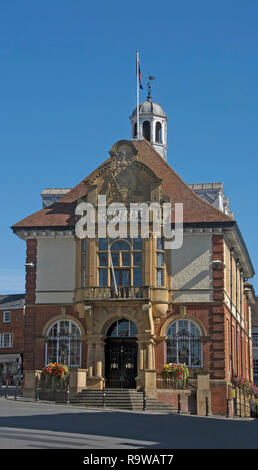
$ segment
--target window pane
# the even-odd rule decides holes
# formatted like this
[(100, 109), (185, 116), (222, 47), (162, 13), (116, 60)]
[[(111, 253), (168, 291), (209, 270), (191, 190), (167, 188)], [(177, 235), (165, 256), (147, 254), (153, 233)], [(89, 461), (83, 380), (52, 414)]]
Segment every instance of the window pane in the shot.
[(164, 254), (159, 252), (157, 254), (157, 266), (164, 266)]
[(115, 337), (118, 336), (118, 323), (117, 321), (115, 322), (109, 327), (107, 332), (107, 336), (111, 337)]
[(81, 273), (81, 287), (86, 287), (86, 273), (87, 272), (83, 271)]
[(130, 334), (129, 329), (129, 321), (123, 320), (119, 320), (118, 323), (118, 336), (123, 337), (129, 337)]
[(77, 340), (71, 340), (70, 345), (70, 366), (79, 366), (80, 364), (80, 342)]
[(191, 353), (191, 366), (201, 366), (201, 345), (200, 341), (195, 339), (191, 339), (190, 341)]
[(111, 251), (128, 250), (130, 250), (130, 246), (127, 242), (119, 240), (119, 241), (113, 243), (111, 247)]
[(119, 320), (115, 322), (109, 327), (106, 335), (110, 337), (135, 337), (137, 333), (137, 329), (135, 324), (133, 322), (126, 320)]
[(126, 269), (122, 269), (124, 270), (121, 270), (121, 285), (124, 286), (129, 286), (130, 284), (130, 270)]
[(167, 335), (168, 336), (176, 336), (176, 322), (175, 322), (168, 328)]
[(194, 336), (200, 336), (200, 333), (198, 329), (194, 324), (195, 323), (190, 322), (190, 333)]
[(163, 286), (164, 284), (164, 270), (162, 269), (157, 269), (157, 286)]
[(177, 353), (176, 344), (176, 340), (174, 339), (169, 338), (167, 341), (167, 363), (173, 362), (177, 362)]
[(119, 266), (119, 253), (111, 253), (111, 262), (113, 262), (113, 266)]
[(142, 253), (140, 252), (138, 253), (133, 253), (133, 265), (136, 266), (142, 266)]
[(80, 332), (78, 328), (75, 324), (72, 323), (71, 326), (71, 332), (72, 336), (80, 336)]
[(81, 250), (82, 252), (86, 252), (86, 238), (85, 238), (81, 240)]
[(140, 238), (137, 238), (133, 239), (133, 248), (136, 250), (141, 250), (142, 248), (142, 239)]
[(98, 239), (99, 245), (99, 250), (106, 251), (107, 251), (108, 247), (108, 242), (107, 238), (100, 238)]
[(163, 238), (157, 238), (156, 241), (157, 250), (164, 250), (164, 242)]
[(48, 336), (51, 337), (55, 337), (57, 336), (58, 328), (58, 323), (55, 323), (50, 330)]
[(178, 323), (178, 333), (182, 333), (187, 334), (188, 332), (188, 321), (186, 320), (179, 320)]
[(125, 266), (130, 266), (131, 264), (131, 253), (129, 252), (122, 252), (122, 265)]
[(99, 284), (100, 288), (102, 286), (107, 286), (107, 269), (99, 269)]
[(136, 268), (134, 268), (133, 271), (133, 285), (136, 286), (142, 286), (142, 269)]
[(108, 258), (107, 254), (99, 254), (99, 266), (107, 266), (108, 264)]
[(70, 322), (68, 321), (60, 321), (60, 334), (61, 336), (65, 336), (69, 335), (69, 326)]

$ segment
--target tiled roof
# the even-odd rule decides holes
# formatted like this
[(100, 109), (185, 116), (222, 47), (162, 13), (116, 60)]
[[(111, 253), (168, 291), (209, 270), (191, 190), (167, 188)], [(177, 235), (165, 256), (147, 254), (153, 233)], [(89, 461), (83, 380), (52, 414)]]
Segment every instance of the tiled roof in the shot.
[(14, 309), (23, 308), (24, 304), (25, 294), (10, 294), (6, 295), (0, 295), (0, 310), (10, 310)]
[[(183, 203), (184, 215), (184, 223), (233, 222), (233, 219), (211, 205), (196, 194), (181, 178), (158, 153), (148, 141), (144, 140), (133, 140), (133, 143), (138, 151), (138, 160), (148, 166), (157, 176), (163, 180), (162, 191), (171, 198), (172, 203)], [(87, 194), (87, 189), (85, 182), (97, 171), (110, 164), (110, 157), (85, 179), (72, 189), (62, 198), (47, 208), (41, 210), (29, 216), (12, 226), (13, 230), (28, 228), (66, 228), (73, 227), (75, 223), (74, 211), (78, 200)]]

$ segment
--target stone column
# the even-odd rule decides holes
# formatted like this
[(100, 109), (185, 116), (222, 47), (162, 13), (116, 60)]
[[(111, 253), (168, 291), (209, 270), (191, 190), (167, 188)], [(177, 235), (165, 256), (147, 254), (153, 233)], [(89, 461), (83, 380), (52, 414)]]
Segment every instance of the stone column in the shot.
[(102, 335), (88, 335), (86, 338), (88, 345), (88, 373), (87, 388), (98, 389), (103, 387), (103, 383), (104, 379), (103, 377), (104, 363), (104, 341)]
[(209, 373), (203, 373), (197, 375), (197, 415), (204, 416), (206, 415), (206, 399), (208, 399), (208, 405), (209, 415), (211, 415), (211, 400), (210, 381), (210, 377)]
[(154, 342), (153, 335), (138, 335), (139, 355), (139, 367), (137, 385), (145, 388), (148, 395), (155, 396), (156, 384), (156, 376), (154, 354)]

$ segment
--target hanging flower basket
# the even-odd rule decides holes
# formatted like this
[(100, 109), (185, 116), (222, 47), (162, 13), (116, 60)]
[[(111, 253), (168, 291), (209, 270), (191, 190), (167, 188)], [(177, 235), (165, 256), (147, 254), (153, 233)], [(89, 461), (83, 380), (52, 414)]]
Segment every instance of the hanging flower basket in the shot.
[(247, 396), (254, 396), (254, 398), (258, 398), (258, 387), (257, 387), (251, 382), (245, 379), (237, 377), (235, 377), (232, 379), (232, 383), (235, 388), (237, 388), (242, 391), (243, 394)]
[(41, 380), (41, 387), (44, 389), (55, 388), (59, 388), (61, 389), (66, 388), (69, 378), (69, 370), (67, 366), (66, 365), (62, 365), (59, 363), (51, 363), (42, 369)]

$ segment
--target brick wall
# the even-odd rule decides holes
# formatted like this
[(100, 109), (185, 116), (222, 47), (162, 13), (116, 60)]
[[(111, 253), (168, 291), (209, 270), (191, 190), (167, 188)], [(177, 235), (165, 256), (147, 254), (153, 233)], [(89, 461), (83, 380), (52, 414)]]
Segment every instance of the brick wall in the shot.
[(3, 312), (5, 311), (0, 310), (0, 333), (13, 333), (13, 348), (0, 348), (0, 354), (4, 354), (23, 353), (23, 325), (24, 327), (23, 318), (23, 309), (6, 309), (6, 311), (11, 312), (11, 322), (5, 323), (3, 321)]

